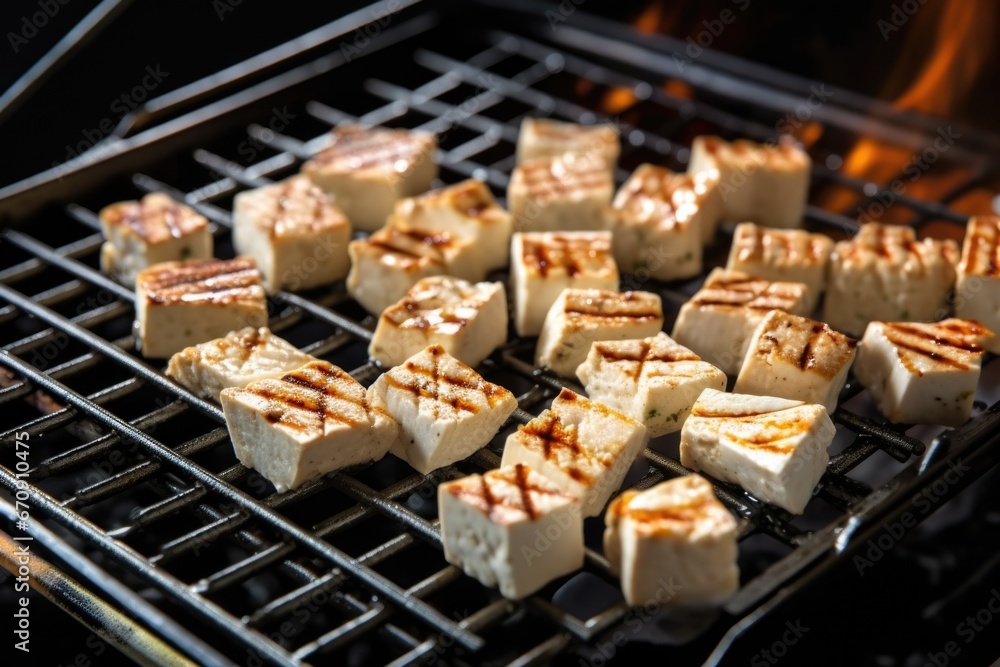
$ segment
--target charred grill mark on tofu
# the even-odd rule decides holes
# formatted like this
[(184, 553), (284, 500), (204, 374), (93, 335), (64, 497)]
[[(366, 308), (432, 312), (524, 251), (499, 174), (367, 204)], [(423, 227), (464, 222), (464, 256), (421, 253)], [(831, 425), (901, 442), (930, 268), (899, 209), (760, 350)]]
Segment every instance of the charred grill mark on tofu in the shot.
[(422, 137), (405, 131), (376, 128), (368, 129), (357, 127), (334, 129), (332, 145), (315, 156), (304, 168), (308, 170), (321, 170), (338, 171), (378, 169), (388, 172), (399, 172), (398, 162), (405, 162), (407, 170), (412, 166), (412, 159), (427, 148), (428, 140)]
[(647, 295), (639, 295), (633, 292), (626, 292), (621, 294), (591, 290), (568, 297), (564, 311), (567, 316), (597, 318), (642, 320), (657, 319), (662, 317), (662, 311), (655, 299)]
[[(454, 410), (478, 414), (481, 409), (480, 405), (469, 396), (441, 396), (441, 384), (450, 386), (462, 391), (481, 395), (490, 409), (501, 400), (506, 390), (477, 376), (468, 378), (456, 377), (441, 372), (441, 355), (446, 353), (440, 345), (431, 346), (428, 350), (433, 357), (433, 361), (429, 368), (408, 360), (402, 367), (411, 374), (411, 378), (401, 379), (390, 373), (384, 376), (391, 386), (410, 393), (417, 397), (434, 401), (435, 416), (439, 416), (438, 411), (442, 403), (450, 405)], [(470, 369), (469, 374), (473, 376), (474, 372)]]
[(240, 258), (232, 260), (193, 260), (186, 262), (171, 262), (141, 273), (137, 281), (141, 286), (148, 302), (155, 304), (190, 302), (209, 303), (221, 305), (245, 301), (257, 301), (264, 296), (261, 284), (261, 276), (253, 260)]
[(515, 168), (513, 178), (516, 184), (523, 186), (526, 196), (535, 200), (544, 200), (558, 196), (604, 188), (611, 188), (613, 184), (607, 163), (597, 158), (574, 160), (568, 160), (558, 157), (532, 160)]
[(1000, 246), (997, 241), (1000, 236), (1000, 217), (992, 216), (977, 216), (970, 219), (968, 230), (963, 246), (960, 270), (967, 274), (987, 276), (997, 276), (1000, 272)]
[(983, 348), (975, 339), (986, 333), (979, 325), (969, 322), (951, 321), (943, 326), (938, 324), (924, 325), (905, 323), (883, 323), (882, 332), (887, 341), (895, 347), (899, 360), (909, 372), (922, 376), (924, 372), (918, 366), (915, 360), (922, 358), (938, 366), (961, 371), (968, 370), (982, 354)]
[[(296, 411), (311, 413), (318, 419), (318, 429), (323, 430), (327, 422), (331, 421), (353, 427), (366, 423), (369, 411), (363, 389), (345, 372), (325, 362), (314, 362), (283, 376), (279, 382), (292, 386), (286, 389), (272, 383), (244, 390), (265, 400), (269, 404), (264, 419), (273, 424), (281, 422), (285, 427), (309, 430), (306, 426), (287, 418)], [(333, 410), (330, 403), (333, 399), (359, 407), (363, 418), (359, 420), (353, 418), (342, 409)], [(343, 391), (343, 389), (354, 389), (354, 391)]]
[(557, 234), (547, 234), (540, 236), (525, 234), (522, 238), (522, 258), (526, 266), (545, 277), (561, 269), (571, 277), (577, 277), (585, 272), (588, 265), (596, 266), (603, 274), (609, 261), (611, 250), (609, 240), (597, 235), (588, 235), (580, 237), (573, 237)]
[(121, 225), (127, 226), (134, 234), (149, 244), (156, 244), (171, 239), (179, 239), (186, 235), (201, 231), (207, 227), (209, 221), (189, 207), (182, 205), (163, 193), (149, 193), (139, 201), (125, 201), (105, 207), (98, 215), (103, 223), (114, 226)]
[[(520, 428), (521, 433), (529, 438), (532, 446), (536, 448), (540, 446), (543, 457), (547, 460), (553, 460), (559, 450), (568, 450), (572, 454), (574, 461), (584, 458), (589, 461), (587, 453), (580, 445), (577, 439), (576, 431), (565, 428), (557, 414), (551, 410), (547, 410), (541, 415)], [(593, 477), (582, 470), (574, 463), (565, 467), (566, 473), (576, 481), (584, 483), (590, 483)], [(610, 467), (607, 463), (604, 467)]]
[(553, 488), (546, 488), (531, 481), (529, 468), (522, 464), (516, 464), (508, 468), (496, 469), (483, 474), (450, 483), (444, 488), (453, 496), (476, 507), (493, 522), (498, 523), (512, 522), (525, 517), (532, 521), (536, 520), (542, 513), (538, 510), (536, 499), (544, 497), (570, 498), (572, 497)]

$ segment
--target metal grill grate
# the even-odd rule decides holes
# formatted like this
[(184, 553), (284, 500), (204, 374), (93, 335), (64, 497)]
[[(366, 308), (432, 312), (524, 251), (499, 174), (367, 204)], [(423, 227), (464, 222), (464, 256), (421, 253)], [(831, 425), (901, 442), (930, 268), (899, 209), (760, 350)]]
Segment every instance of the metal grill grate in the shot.
[[(204, 665), (231, 659), (279, 664), (338, 664), (364, 647), (364, 658), (398, 665), (446, 654), (450, 661), (532, 663), (589, 643), (620, 624), (630, 611), (619, 598), (592, 610), (557, 593), (560, 581), (520, 605), (504, 600), (443, 561), (434, 505), (437, 482), (497, 466), (505, 434), (543, 409), (561, 386), (580, 389), (531, 366), (532, 344), (516, 341), (483, 364), (484, 376), (515, 391), (520, 408), (491, 445), (467, 461), (424, 478), (393, 460), (327, 477), (296, 491), (279, 495), (258, 475), (235, 463), (221, 410), (179, 387), (133, 353), (132, 293), (94, 270), (101, 238), (93, 211), (71, 203), (46, 244), (43, 233), (6, 230), (0, 283), (1, 363), (14, 374), (1, 390), (0, 483), (13, 492), (15, 433), (28, 432), (33, 443), (29, 501), (35, 513), (63, 527), (63, 538), (108, 572), (125, 590), (102, 589), (150, 626), (161, 610), (160, 634)], [(617, 39), (598, 59), (594, 36), (569, 27), (537, 38), (498, 31), (464, 35), (446, 54), (429, 45), (443, 42), (429, 38), (396, 46), (393, 57), (412, 60), (414, 72), (397, 78), (386, 68), (354, 90), (321, 96), (298, 110), (313, 131), (280, 133), (262, 124), (248, 127), (248, 135), (268, 156), (248, 164), (201, 148), (177, 171), (182, 187), (139, 173), (131, 180), (138, 192), (167, 191), (213, 221), (219, 255), (227, 256), (232, 194), (289, 174), (326, 143), (328, 127), (346, 121), (424, 129), (440, 134), (442, 180), (479, 177), (500, 193), (506, 187), (518, 124), (526, 113), (591, 123), (599, 113), (571, 100), (566, 87), (579, 80), (600, 91), (629, 90), (636, 105), (660, 114), (654, 128), (623, 125), (623, 165), (651, 161), (682, 169), (688, 155), (684, 140), (705, 131), (765, 141), (796, 99), (776, 80), (765, 103), (749, 78), (726, 99), (717, 92), (740, 73), (721, 68), (708, 78), (681, 71), (666, 54)], [(950, 444), (956, 452), (981, 441), (989, 429), (982, 424), (965, 440), (936, 440), (933, 452), (907, 433), (841, 407), (834, 416), (842, 443), (830, 463), (805, 522), (755, 500), (735, 486), (717, 484), (718, 497), (741, 519), (741, 538), (773, 542), (767, 564), (742, 568), (750, 577), (713, 631), (718, 637), (737, 619), (822, 557), (843, 549), (853, 530), (886, 510), (917, 474), (913, 467), (888, 466), (924, 455), (919, 472), (928, 472)], [(306, 351), (339, 364), (367, 386), (380, 372), (364, 355), (374, 323), (339, 288), (300, 295), (279, 292), (270, 299), (270, 326)], [(933, 140), (933, 129), (895, 118), (861, 124), (861, 112), (832, 104), (817, 111), (816, 119), (855, 138), (860, 131), (912, 147)], [(676, 436), (654, 440), (627, 483), (641, 488), (687, 472), (676, 460)], [(890, 186), (871, 184), (829, 168), (821, 144), (813, 148), (815, 182), (850, 189), (864, 202)], [(945, 204), (904, 195), (896, 200), (913, 211), (913, 226), (948, 220), (960, 231), (966, 217)], [(603, 555), (588, 549), (585, 570), (575, 584), (611, 591), (616, 585)], [(941, 201), (951, 201), (993, 174), (996, 165), (982, 155), (963, 155), (975, 169)], [(856, 229), (855, 219), (810, 205), (809, 226), (836, 234)], [(679, 285), (644, 284), (662, 294), (668, 312), (675, 312), (699, 281)], [(852, 472), (873, 460), (886, 469), (879, 492)], [(693, 100), (650, 85), (670, 75), (695, 86)], [(26, 398), (41, 408), (28, 420), (16, 414)], [(636, 73), (635, 50), (643, 54), (643, 71)], [(860, 390), (849, 385), (841, 404)], [(588, 545), (600, 536), (589, 526)]]

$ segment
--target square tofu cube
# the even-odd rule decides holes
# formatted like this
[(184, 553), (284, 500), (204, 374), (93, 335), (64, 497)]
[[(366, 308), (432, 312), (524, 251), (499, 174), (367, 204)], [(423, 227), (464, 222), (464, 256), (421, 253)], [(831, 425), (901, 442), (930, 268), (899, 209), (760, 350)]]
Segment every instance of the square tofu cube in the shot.
[[(498, 588), (503, 596), (510, 599), (520, 599), (537, 591), (554, 579), (569, 574), (582, 567), (584, 558), (583, 524), (578, 499), (563, 492), (549, 480), (520, 463), (441, 484), (438, 488), (438, 505), (445, 559), (485, 585)], [(539, 535), (546, 536), (548, 547), (540, 551), (536, 545)]]
[(834, 328), (850, 335), (860, 336), (870, 321), (934, 321), (946, 313), (948, 293), (955, 284), (956, 274), (955, 265), (960, 257), (957, 245), (951, 240), (917, 239), (913, 229), (906, 227), (869, 223), (863, 225), (853, 240), (837, 242), (832, 253), (823, 319)]
[(513, 394), (504, 388), (486, 381), (471, 368), (446, 353), (440, 345), (432, 345), (381, 376), (369, 389), (369, 400), (374, 405), (383, 405), (400, 425), (398, 438), (390, 450), (423, 475), (466, 458), (487, 444), (517, 407), (517, 402)]
[(507, 200), (516, 230), (523, 231), (603, 230), (609, 227), (611, 202), (614, 191), (614, 183), (608, 163), (598, 156), (568, 153), (558, 157), (539, 158), (525, 162), (514, 168), (507, 191)]
[(265, 379), (275, 379), (317, 359), (300, 351), (290, 343), (275, 335), (266, 327), (247, 327), (217, 339), (186, 348), (171, 357), (166, 374), (198, 395), (210, 397), (218, 401), (221, 390), (228, 388), (244, 388), (252, 382)]
[(803, 230), (783, 230), (766, 228), (750, 223), (741, 223), (736, 227), (726, 268), (731, 270), (740, 271), (772, 281), (794, 282), (806, 284), (809, 289), (809, 298), (806, 309), (809, 314), (815, 311), (818, 300), (825, 288), (828, 263), (834, 245), (832, 240), (824, 234), (810, 233)]
[(439, 345), (448, 353), (469, 366), (476, 366), (507, 340), (507, 300), (503, 283), (473, 283), (446, 276), (435, 276), (420, 280), (401, 300), (383, 311), (369, 347), (369, 355), (386, 367), (396, 366), (432, 344)]
[(149, 358), (166, 358), (184, 349), (225, 335), (248, 326), (259, 327), (267, 324), (268, 317), (266, 295), (254, 259), (237, 258), (232, 260), (194, 260), (156, 264), (141, 272), (136, 279), (136, 316), (142, 355)]
[(698, 136), (693, 141), (688, 169), (689, 174), (717, 169), (724, 217), (735, 221), (750, 220), (767, 227), (796, 228), (801, 226), (807, 201), (810, 177), (811, 159), (803, 150), (789, 143), (761, 144), (746, 140), (727, 142), (716, 136)]
[(703, 175), (676, 174), (665, 168), (644, 163), (632, 174), (614, 198), (612, 215), (615, 259), (622, 270), (635, 274), (643, 273), (660, 280), (673, 280), (695, 276), (701, 272), (703, 237), (706, 228), (713, 235), (718, 219), (718, 211), (715, 207), (715, 181)]
[(233, 241), (236, 252), (254, 258), (264, 277), (265, 288), (270, 292), (286, 289), (296, 290), (313, 288), (344, 279), (350, 268), (347, 246), (351, 238), (351, 227), (346, 217), (308, 178), (299, 175), (280, 182), (237, 194), (234, 200), (233, 221)]
[(583, 516), (596, 516), (601, 512), (610, 497), (620, 486), (632, 464), (648, 443), (649, 434), (642, 423), (564, 388), (548, 409), (509, 436), (503, 452), (502, 466), (524, 463), (553, 481), (565, 492), (581, 498)]
[(992, 344), (994, 333), (973, 320), (948, 319), (937, 323), (895, 323), (873, 322), (869, 324), (864, 335), (854, 372), (860, 383), (870, 390), (877, 405), (886, 418), (892, 422), (911, 424), (928, 423), (959, 427), (969, 419), (980, 374), (984, 346)]
[(857, 341), (832, 329), (822, 322), (774, 310), (767, 314), (750, 339), (748, 350), (734, 388), (736, 393), (790, 398), (823, 405), (832, 414), (836, 408), (839, 394), (845, 384), (848, 372), (855, 357)]
[(149, 193), (139, 201), (125, 201), (107, 206), (100, 211), (99, 218), (105, 240), (101, 248), (101, 269), (129, 285), (134, 285), (137, 274), (154, 263), (192, 259), (210, 259), (213, 253), (213, 242), (207, 220), (188, 206), (177, 202), (164, 193)]
[(832, 442), (836, 429), (824, 406), (782, 398), (724, 393), (707, 388), (698, 399), (682, 429), (680, 446), (681, 464), (696, 471), (702, 471), (719, 480), (738, 484), (757, 498), (796, 514), (802, 513), (829, 460), (827, 449)]
[[(954, 307), (956, 317), (978, 321), (991, 330), (1000, 333), (1000, 216), (979, 216), (970, 218), (963, 243), (961, 260), (959, 265)], [(1000, 355), (1000, 335), (988, 343), (986, 349)]]
[(595, 155), (601, 157), (613, 169), (619, 156), (620, 144), (618, 129), (612, 123), (588, 126), (542, 118), (525, 118), (521, 123), (516, 149), (517, 165), (532, 159), (560, 156), (569, 152), (585, 155)]
[(436, 137), (430, 133), (381, 128), (366, 128), (359, 126), (341, 126), (332, 131), (331, 145), (302, 166), (302, 172), (324, 191), (333, 196), (335, 203), (346, 215), (355, 229), (373, 231), (383, 227), (398, 199), (416, 195), (429, 189), (438, 172), (435, 156), (437, 145)]
[(510, 214), (499, 205), (486, 185), (474, 178), (398, 202), (388, 224), (406, 230), (421, 230), (431, 232), (445, 232), (454, 237), (471, 241), (480, 252), (479, 262), (484, 272), (505, 268), (509, 263), (509, 249), (512, 230), (512, 220)]
[(716, 497), (711, 484), (699, 475), (689, 475), (660, 483), (644, 492), (626, 491), (611, 503), (605, 517), (604, 549), (614, 571), (620, 576), (622, 591), (628, 605), (641, 606), (651, 601), (661, 602), (664, 588), (674, 592), (665, 605), (720, 603), (731, 596), (739, 587), (737, 523), (733, 516)]
[(565, 288), (588, 288), (616, 291), (619, 285), (618, 269), (611, 254), (611, 232), (567, 232), (563, 233), (515, 233), (512, 240), (510, 282), (514, 307), (514, 325), (520, 336), (534, 336), (540, 334), (547, 312)]
[(768, 311), (777, 309), (800, 315), (807, 315), (808, 288), (802, 283), (773, 282), (742, 273), (717, 268), (711, 272), (698, 292), (681, 307), (672, 334), (674, 339), (726, 373), (733, 375), (738, 373), (743, 363), (752, 333)]
[(537, 343), (535, 361), (536, 366), (543, 366), (562, 376), (573, 377), (578, 367), (586, 358), (592, 343), (601, 340), (635, 339), (654, 335), (663, 329), (663, 316), (661, 298), (655, 293), (638, 291), (619, 293), (605, 290), (568, 288), (562, 292), (549, 311)]
[(244, 389), (228, 388), (221, 391), (221, 400), (228, 428), (239, 460), (271, 481), (279, 492), (296, 488), (329, 472), (383, 458), (396, 437), (397, 425), (384, 411), (369, 404), (364, 387), (343, 370), (325, 361), (315, 361), (279, 378), (255, 381)]
[(577, 370), (577, 374), (591, 399), (614, 409), (644, 424), (653, 437), (680, 430), (698, 396), (707, 388), (725, 390), (727, 379), (724, 373), (674, 341), (661, 331), (655, 336), (639, 340), (599, 341), (591, 346), (587, 359)]
[(478, 252), (470, 241), (454, 237), (446, 232), (435, 233), (416, 230), (406, 230), (390, 226), (371, 234), (368, 238), (352, 241), (347, 248), (352, 262), (346, 285), (348, 293), (367, 310), (376, 316), (404, 297), (410, 288), (424, 277), (446, 274), (472, 281), (484, 280), (486, 272), (478, 261)]

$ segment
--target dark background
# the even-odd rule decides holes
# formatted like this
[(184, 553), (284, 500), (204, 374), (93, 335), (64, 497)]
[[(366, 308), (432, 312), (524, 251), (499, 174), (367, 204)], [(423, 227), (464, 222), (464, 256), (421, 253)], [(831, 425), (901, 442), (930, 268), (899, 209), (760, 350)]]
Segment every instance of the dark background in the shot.
[[(181, 0), (158, 2), (133, 2), (98, 37), (72, 57), (16, 114), (0, 125), (0, 185), (14, 182), (64, 160), (68, 152), (122, 116), (121, 95), (142, 81), (148, 65), (168, 74), (152, 94), (160, 95), (285, 41), (367, 3), (288, 0), (278, 3), (226, 0)], [(956, 625), (985, 606), (993, 588), (1000, 586), (1000, 505), (996, 473), (976, 484), (981, 501), (969, 518), (957, 524), (946, 517), (911, 535), (864, 578), (867, 593), (862, 598), (846, 596), (843, 590), (857, 591), (855, 570), (850, 565), (811, 592), (813, 599), (798, 602), (794, 612), (810, 630), (801, 645), (790, 651), (787, 664), (864, 664), (922, 666), (956, 636)], [(753, 3), (737, 26), (712, 47), (889, 101), (898, 99), (923, 70), (932, 52), (949, 46), (936, 41), (946, 2), (928, 0), (914, 17), (886, 36), (878, 21), (890, 20), (897, 2)], [(982, 15), (953, 48), (958, 76), (946, 77), (924, 110), (985, 129), (998, 130), (1000, 88), (995, 54), (996, 10), (992, 3), (981, 3)], [(5, 1), (0, 9), (0, 89), (6, 89), (98, 3), (88, 0)], [(18, 654), (0, 664), (69, 665), (82, 656), (90, 666), (127, 663), (110, 648), (96, 643), (89, 633), (35, 594), (32, 604), (36, 640), (30, 662)], [(612, 3), (588, 0), (580, 9), (631, 23), (644, 16), (646, 28), (681, 38), (696, 34), (730, 2), (665, 2), (655, 16), (647, 11), (648, 1), (622, 0)], [(986, 629), (947, 664), (989, 664), (1000, 650), (1000, 616)], [(747, 663), (758, 655), (751, 649), (770, 645), (782, 632), (782, 627), (763, 628), (744, 642)], [(24, 25), (47, 6), (59, 11), (34, 33)], [(626, 652), (629, 659), (647, 658), (647, 647), (635, 646)], [(5, 580), (0, 595), (0, 608), (8, 609), (10, 580)], [(10, 33), (28, 37), (15, 54)], [(11, 642), (4, 637), (0, 655), (5, 656)]]

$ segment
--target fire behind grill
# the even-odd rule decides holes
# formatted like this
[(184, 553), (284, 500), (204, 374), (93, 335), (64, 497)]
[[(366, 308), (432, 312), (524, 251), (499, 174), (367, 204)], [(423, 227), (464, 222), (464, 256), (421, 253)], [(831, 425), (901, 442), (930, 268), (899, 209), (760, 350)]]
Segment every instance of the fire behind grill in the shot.
[[(765, 615), (789, 592), (798, 591), (899, 512), (915, 492), (934, 487), (957, 459), (974, 470), (931, 497), (940, 504), (996, 463), (996, 411), (986, 411), (964, 428), (936, 438), (941, 429), (922, 429), (919, 440), (878, 419), (864, 393), (851, 381), (834, 416), (839, 431), (827, 473), (803, 518), (764, 505), (733, 485), (715, 484), (719, 496), (741, 521), (742, 589), (720, 615), (686, 620), (666, 630), (623, 603), (600, 550), (600, 521), (588, 522), (585, 572), (555, 582), (522, 604), (509, 603), (442, 560), (434, 494), (440, 481), (497, 466), (505, 436), (545, 407), (564, 382), (531, 366), (533, 344), (515, 340), (483, 365), (484, 376), (515, 391), (521, 408), (488, 447), (466, 461), (424, 478), (392, 458), (279, 495), (258, 475), (236, 463), (219, 408), (183, 391), (134, 354), (132, 293), (96, 271), (100, 237), (93, 211), (109, 202), (158, 189), (194, 205), (215, 224), (217, 255), (231, 256), (229, 204), (234, 193), (287, 175), (323, 146), (330, 127), (346, 120), (436, 131), (443, 182), (479, 177), (504, 194), (519, 120), (526, 115), (545, 115), (586, 123), (602, 118), (602, 108), (581, 105), (581, 80), (595, 105), (622, 90), (632, 96), (622, 127), (624, 149), (617, 180), (646, 160), (683, 170), (691, 137), (708, 132), (764, 140), (808, 98), (808, 87), (790, 77), (737, 70), (709, 54), (680, 68), (665, 44), (637, 44), (616, 27), (593, 27), (585, 20), (552, 32), (544, 20), (493, 9), (492, 29), (460, 30), (435, 13), (399, 14), (353, 67), (343, 47), (257, 86), (256, 122), (245, 135), (227, 118), (192, 153), (175, 150), (168, 160), (153, 160), (153, 147), (137, 152), (138, 171), (123, 177), (124, 159), (112, 156), (96, 167), (7, 202), (23, 230), (5, 232), (0, 280), (1, 364), (13, 373), (0, 391), (0, 482), (7, 491), (16, 488), (16, 432), (31, 434), (30, 504), (36, 520), (52, 519), (34, 529), (40, 553), (68, 564), (93, 592), (64, 590), (65, 575), (41, 584), (94, 627), (114, 628), (122, 610), (175, 648), (141, 636), (117, 640), (136, 655), (184, 654), (201, 664), (371, 664), (439, 659), (471, 664), (542, 661), (562, 652), (589, 658), (615, 633), (693, 643), (662, 650), (661, 656), (704, 660), (715, 645), (717, 658), (748, 624)], [(374, 322), (338, 287), (297, 295), (281, 293), (270, 298), (270, 327), (309, 353), (329, 359), (368, 385), (379, 373), (365, 355)], [(815, 192), (831, 186), (851, 192), (860, 205), (877, 200), (888, 184), (872, 185), (831, 168), (827, 156), (845, 150), (861, 133), (917, 151), (933, 141), (936, 127), (930, 119), (863, 114), (856, 99), (845, 94), (811, 112), (828, 132), (813, 146)], [(677, 435), (654, 440), (625, 483), (642, 488), (687, 471), (677, 462)], [(959, 196), (992, 174), (994, 137), (982, 137), (943, 156), (974, 167), (943, 201)], [(902, 198), (918, 231), (945, 224), (959, 236), (966, 216), (936, 201)], [(663, 296), (668, 321), (701, 280), (665, 285), (624, 275), (624, 286), (655, 290)], [(839, 237), (858, 226), (850, 217), (810, 205), (808, 226)], [(56, 197), (60, 206), (26, 215), (33, 199)], [(88, 610), (95, 592), (112, 604), (102, 615)], [(729, 240), (720, 237), (707, 262), (719, 264)], [(100, 187), (85, 190), (77, 184), (101, 168)], [(687, 84), (687, 95), (659, 84), (669, 79)]]

